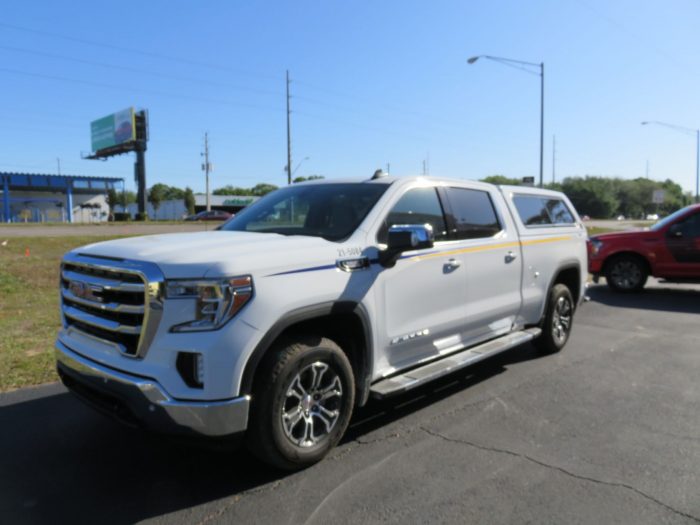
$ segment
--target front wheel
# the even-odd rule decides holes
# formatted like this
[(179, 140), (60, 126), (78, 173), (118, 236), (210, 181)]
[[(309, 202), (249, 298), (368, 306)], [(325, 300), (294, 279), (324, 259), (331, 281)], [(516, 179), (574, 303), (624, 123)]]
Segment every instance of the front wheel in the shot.
[(615, 291), (626, 292), (639, 292), (644, 286), (648, 276), (647, 270), (642, 262), (639, 258), (628, 255), (620, 255), (611, 259), (605, 266), (605, 275), (608, 286)]
[(253, 394), (251, 421), (248, 438), (249, 448), (262, 460), (282, 469), (291, 470), (307, 467), (321, 460), (341, 439), (349, 423), (354, 403), (354, 379), (351, 365), (346, 355), (336, 343), (327, 338), (308, 336), (275, 348), (263, 364), (261, 371), (257, 376)]
[(563, 284), (556, 284), (551, 288), (545, 314), (542, 325), (542, 333), (534, 342), (535, 346), (541, 353), (548, 354), (555, 353), (561, 350), (565, 345), (568, 340), (572, 326), (575, 304), (571, 293), (568, 287)]

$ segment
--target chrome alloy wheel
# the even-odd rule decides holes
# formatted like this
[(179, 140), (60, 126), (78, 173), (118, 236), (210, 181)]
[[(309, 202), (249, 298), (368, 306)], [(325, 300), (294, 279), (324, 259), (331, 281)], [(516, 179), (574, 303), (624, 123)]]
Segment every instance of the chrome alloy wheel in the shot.
[(642, 272), (638, 264), (632, 261), (626, 260), (618, 260), (613, 266), (610, 272), (610, 276), (615, 286), (624, 290), (629, 290), (633, 289), (638, 285), (642, 278)]
[(554, 307), (552, 319), (552, 335), (554, 340), (561, 344), (566, 340), (571, 326), (572, 316), (572, 304), (567, 297), (559, 297)]
[(324, 362), (317, 361), (302, 369), (294, 378), (287, 389), (285, 402), (281, 412), (282, 424), (285, 434), (289, 440), (297, 446), (307, 448), (317, 444), (330, 433), (339, 420), (343, 391), (340, 378), (334, 370)]

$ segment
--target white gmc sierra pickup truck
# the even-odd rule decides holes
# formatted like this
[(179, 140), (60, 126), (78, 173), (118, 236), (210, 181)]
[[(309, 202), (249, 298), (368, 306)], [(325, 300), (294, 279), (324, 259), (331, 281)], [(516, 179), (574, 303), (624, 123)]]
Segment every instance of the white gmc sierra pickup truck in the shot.
[(379, 173), (367, 181), (318, 181), (281, 188), (251, 205), (215, 231), (139, 237), (103, 242), (75, 249), (64, 256), (61, 268), (61, 310), (63, 327), (56, 341), (57, 369), (65, 385), (86, 402), (124, 422), (167, 433), (217, 437), (244, 436), (248, 446), (261, 458), (284, 469), (300, 468), (320, 460), (343, 436), (355, 406), (408, 390), (531, 340), (543, 352), (557, 352), (568, 340), (576, 307), (583, 299), (587, 272), (586, 231), (569, 200), (561, 193), (526, 187), (500, 187), (477, 182), (426, 178), (392, 178)]

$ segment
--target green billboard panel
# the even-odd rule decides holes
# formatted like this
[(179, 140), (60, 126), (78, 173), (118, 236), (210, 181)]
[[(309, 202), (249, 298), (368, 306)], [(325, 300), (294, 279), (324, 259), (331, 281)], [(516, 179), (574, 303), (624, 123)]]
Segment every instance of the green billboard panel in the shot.
[(133, 108), (128, 108), (91, 122), (91, 144), (93, 152), (135, 140), (135, 113)]

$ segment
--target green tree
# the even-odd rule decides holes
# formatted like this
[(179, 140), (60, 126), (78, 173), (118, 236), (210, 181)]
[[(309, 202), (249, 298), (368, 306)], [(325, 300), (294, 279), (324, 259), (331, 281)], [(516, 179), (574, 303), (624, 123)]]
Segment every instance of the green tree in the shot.
[(264, 183), (259, 183), (250, 190), (253, 196), (263, 196), (279, 188), (275, 185)]
[(184, 203), (186, 208), (189, 215), (193, 215), (195, 212), (195, 198), (192, 188), (186, 187), (184, 191)]
[(123, 191), (118, 194), (118, 203), (125, 209), (130, 204), (136, 203), (137, 198), (135, 193), (130, 191)]
[(488, 183), (502, 185), (521, 185), (522, 183), (521, 179), (511, 178), (501, 175), (497, 174), (495, 175), (488, 176), (480, 180)]
[(613, 216), (617, 213), (619, 202), (617, 195), (616, 186), (612, 179), (604, 177), (596, 177), (586, 176), (585, 178), (577, 177), (567, 177), (562, 182), (562, 191), (569, 197), (579, 214), (599, 218), (609, 218)]
[(107, 198), (106, 198), (109, 209), (110, 214), (113, 214), (115, 208), (119, 203), (119, 197), (115, 188), (110, 188), (107, 193)]
[(152, 205), (155, 211), (157, 211), (161, 203), (166, 200), (167, 190), (167, 186), (163, 184), (155, 184), (149, 189), (148, 194), (148, 200)]
[(239, 187), (235, 187), (231, 185), (228, 185), (221, 188), (214, 189), (212, 193), (214, 195), (239, 195), (237, 196), (244, 195), (251, 195), (251, 190), (249, 189)]
[(314, 180), (319, 180), (324, 179), (326, 178), (322, 175), (311, 175), (307, 177), (301, 176), (297, 177), (291, 182), (296, 183)]

